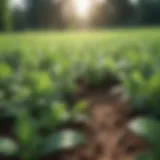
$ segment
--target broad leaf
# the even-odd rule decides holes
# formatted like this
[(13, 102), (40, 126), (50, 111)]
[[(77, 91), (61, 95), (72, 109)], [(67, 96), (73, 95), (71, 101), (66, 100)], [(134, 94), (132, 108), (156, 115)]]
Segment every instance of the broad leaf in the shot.
[[(149, 142), (150, 146), (150, 156), (149, 156), (146, 155), (147, 152), (139, 156), (142, 157), (142, 160), (158, 160), (160, 159), (160, 140), (159, 142), (160, 136), (160, 122), (149, 118), (137, 118), (130, 123), (129, 128), (135, 133), (140, 136), (144, 138)], [(141, 160), (141, 158), (137, 159), (140, 160)], [(148, 158), (150, 157), (150, 159)]]
[(0, 137), (0, 155), (9, 156), (13, 156), (17, 154), (15, 153), (17, 153), (19, 148), (17, 143), (13, 140), (9, 138)]
[(66, 122), (70, 119), (70, 115), (66, 108), (66, 106), (62, 103), (56, 102), (52, 104), (51, 112), (51, 116), (53, 121), (53, 124), (55, 127), (62, 124), (62, 123)]
[(155, 145), (157, 144), (160, 145), (159, 138), (160, 140), (160, 122), (149, 118), (138, 118), (134, 120), (129, 124), (129, 128), (135, 133), (145, 138), (150, 142)]
[(69, 130), (65, 130), (63, 131), (62, 131), (55, 133), (49, 137), (47, 137), (44, 141), (43, 147), (42, 154), (45, 155), (57, 152), (58, 151), (72, 149), (79, 146), (80, 145), (85, 144), (86, 140), (85, 136), (77, 131)]
[(32, 140), (36, 133), (36, 125), (34, 121), (33, 120), (30, 115), (28, 115), (27, 111), (23, 111), (19, 113), (16, 120), (15, 127), (15, 135), (17, 136), (21, 143), (25, 144), (29, 143)]

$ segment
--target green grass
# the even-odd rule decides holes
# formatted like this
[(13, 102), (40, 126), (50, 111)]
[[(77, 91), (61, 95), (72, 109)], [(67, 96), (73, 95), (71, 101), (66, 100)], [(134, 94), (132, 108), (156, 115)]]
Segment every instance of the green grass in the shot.
[[(37, 136), (39, 139), (39, 129), (45, 128), (47, 135), (54, 133), (56, 127), (73, 118), (72, 110), (68, 110), (66, 106), (66, 96), (68, 99), (76, 88), (74, 83), (77, 76), (82, 75), (88, 78), (90, 82), (96, 84), (101, 83), (103, 77), (106, 71), (110, 71), (122, 79), (123, 85), (131, 99), (132, 104), (135, 109), (145, 112), (153, 117), (158, 116), (160, 119), (160, 111), (159, 107), (160, 103), (160, 75), (159, 71), (160, 65), (160, 28), (147, 28), (143, 29), (128, 29), (100, 31), (80, 32), (66, 31), (68, 32), (30, 32), (20, 33), (0, 34), (0, 99), (1, 103), (0, 105), (3, 112), (0, 116), (4, 118), (6, 116), (13, 116), (18, 120), (16, 126), (16, 133), (22, 144), (27, 148), (31, 141), (37, 141)], [(28, 150), (24, 150), (22, 157), (34, 154)], [(78, 112), (75, 116), (79, 113), (83, 112), (84, 106), (78, 105)], [(28, 134), (24, 131), (29, 130)], [(35, 151), (34, 153), (38, 153), (40, 151)]]
[[(40, 49), (49, 48), (47, 49), (53, 48), (58, 45), (58, 46), (63, 45), (62, 47), (63, 47), (68, 46), (68, 47), (72, 46), (72, 48), (75, 48), (78, 45), (82, 46), (86, 44), (93, 44), (101, 45), (97, 48), (103, 47), (101, 48), (109, 48), (110, 44), (115, 45), (119, 44), (121, 41), (122, 43), (127, 41), (131, 43), (136, 43), (136, 44), (140, 42), (143, 43), (142, 40), (144, 40), (147, 42), (153, 41), (154, 39), (159, 38), (159, 29), (154, 29), (150, 28), (148, 29), (134, 29), (114, 30), (100, 31), (80, 32), (67, 31), (65, 32), (31, 32), (3, 34), (1, 34), (0, 39), (0, 49), (11, 49), (9, 50), (18, 49), (25, 49), (29, 47), (29, 48), (34, 49)], [(77, 45), (75, 47), (71, 44)], [(66, 45), (64, 46), (64, 42)], [(105, 47), (104, 45), (105, 42)]]

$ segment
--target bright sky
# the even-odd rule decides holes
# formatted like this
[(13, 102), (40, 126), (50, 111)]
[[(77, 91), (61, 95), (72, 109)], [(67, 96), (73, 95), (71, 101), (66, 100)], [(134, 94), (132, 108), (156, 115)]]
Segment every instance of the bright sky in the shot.
[(16, 5), (24, 7), (24, 0), (11, 0), (11, 5), (14, 6), (18, 6)]
[(135, 5), (138, 4), (139, 0), (130, 0), (131, 3)]
[(91, 1), (89, 0), (74, 0), (74, 4), (76, 9), (76, 11), (78, 15), (78, 16), (83, 17), (85, 17), (87, 15), (89, 8), (90, 10), (91, 5)]

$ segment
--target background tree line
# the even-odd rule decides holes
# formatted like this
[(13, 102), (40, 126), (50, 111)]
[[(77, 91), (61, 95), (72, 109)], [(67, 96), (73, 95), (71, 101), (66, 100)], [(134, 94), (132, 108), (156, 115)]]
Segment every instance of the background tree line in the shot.
[(11, 22), (12, 24), (11, 16), (11, 12), (9, 6), (9, 1), (7, 0), (0, 0), (0, 31), (4, 31), (9, 30), (12, 28)]
[[(11, 8), (9, 4), (9, 0), (0, 0), (0, 31), (11, 30), (11, 29), (15, 30), (34, 29), (39, 29), (66, 28), (72, 24), (73, 26), (77, 24), (73, 19), (74, 14), (71, 8), (69, 8), (68, 13), (68, 20), (64, 15), (63, 10), (64, 12), (64, 7), (69, 0), (26, 0), (26, 8), (17, 7)], [(110, 27), (134, 25), (156, 25), (160, 24), (160, 0), (106, 0), (103, 4), (92, 8), (92, 15), (89, 20), (89, 25), (93, 27), (105, 27), (109, 26)], [(94, 0), (93, 1), (94, 4)]]

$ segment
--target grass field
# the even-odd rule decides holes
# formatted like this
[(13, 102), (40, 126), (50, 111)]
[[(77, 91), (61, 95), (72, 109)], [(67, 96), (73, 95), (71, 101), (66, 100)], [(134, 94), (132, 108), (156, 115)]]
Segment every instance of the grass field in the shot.
[[(61, 32), (27, 32), (4, 34), (1, 33), (0, 40), (0, 49), (11, 49), (9, 50), (18, 49), (25, 49), (29, 47), (31, 49), (53, 49), (56, 47), (60, 46), (62, 43), (63, 47), (71, 47), (70, 46), (71, 44), (73, 50), (77, 45), (80, 46), (85, 45), (86, 48), (88, 44), (93, 45), (96, 43), (97, 49), (102, 47), (103, 48), (108, 49), (111, 47), (110, 44), (115, 45), (117, 46), (119, 43), (123, 44), (127, 41), (128, 43), (124, 45), (126, 45), (130, 43), (135, 45), (138, 43), (142, 44), (145, 43), (150, 43), (154, 44), (155, 40), (159, 39), (159, 28), (149, 28), (147, 29), (126, 29), (116, 30), (116, 29), (104, 31), (98, 30), (100, 31), (83, 31), (75, 32), (71, 31)], [(75, 47), (72, 46), (73, 42), (75, 46)], [(64, 45), (65, 42), (65, 46)]]
[[(140, 112), (142, 112), (152, 117), (156, 117), (160, 118), (160, 111), (159, 107), (160, 103), (160, 46), (160, 28), (148, 28), (144, 29), (132, 29), (116, 30), (81, 32), (74, 32), (70, 31), (66, 32), (28, 32), (22, 33), (0, 34), (0, 99), (1, 103), (0, 105), (3, 112), (0, 116), (4, 118), (6, 115), (10, 117), (18, 117), (17, 127), (16, 132), (22, 144), (28, 145), (31, 139), (35, 139), (37, 132), (26, 134), (25, 129), (28, 127), (30, 131), (40, 127), (44, 127), (50, 130), (53, 126), (53, 122), (57, 123), (59, 125), (65, 116), (61, 116), (67, 113), (63, 104), (65, 101), (65, 97), (70, 95), (75, 89), (74, 83), (76, 78), (81, 75), (88, 78), (88, 81), (96, 85), (100, 84), (103, 78), (104, 74), (112, 72), (112, 73), (121, 78), (123, 85), (126, 89), (127, 93), (130, 98), (134, 108)], [(36, 123), (36, 127), (30, 124), (31, 119), (29, 115), (35, 112), (39, 118), (40, 117), (42, 122)], [(25, 157), (29, 152), (25, 150), (21, 157)], [(22, 108), (24, 108), (23, 116), (18, 115)], [(82, 105), (79, 105), (78, 111), (80, 113), (82, 109)], [(61, 109), (52, 110), (53, 106), (56, 106)], [(55, 114), (58, 116), (55, 122)], [(30, 155), (34, 153), (30, 151)]]

